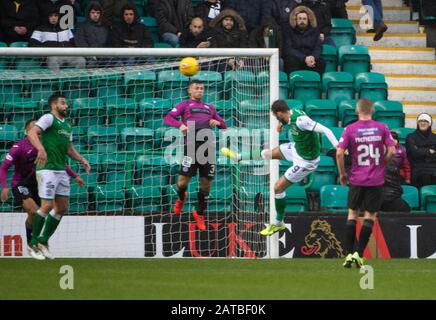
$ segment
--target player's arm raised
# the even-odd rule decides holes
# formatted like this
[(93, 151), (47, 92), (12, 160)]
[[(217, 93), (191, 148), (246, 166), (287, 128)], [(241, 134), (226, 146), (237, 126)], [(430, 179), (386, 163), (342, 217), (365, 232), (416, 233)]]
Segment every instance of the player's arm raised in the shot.
[(88, 162), (74, 147), (73, 143), (70, 143), (68, 148), (67, 150), (67, 154), (73, 159), (77, 161), (82, 164), (85, 169), (86, 174), (89, 174), (90, 172), (90, 166)]
[(28, 134), (28, 138), (32, 145), (37, 149), (38, 152), (35, 163), (41, 168), (44, 168), (47, 161), (47, 154), (44, 147), (41, 142), (40, 137), (42, 130), (39, 126), (34, 126), (33, 128), (29, 130)]

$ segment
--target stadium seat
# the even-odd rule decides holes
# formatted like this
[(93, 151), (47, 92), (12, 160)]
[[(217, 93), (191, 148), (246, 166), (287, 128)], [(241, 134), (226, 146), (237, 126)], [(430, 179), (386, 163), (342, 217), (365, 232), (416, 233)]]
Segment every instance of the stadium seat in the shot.
[(317, 72), (301, 70), (290, 73), (289, 78), (289, 90), (292, 98), (305, 102), (312, 99), (319, 99), (321, 96), (321, 81), (320, 76)]
[(404, 146), (405, 146), (407, 136), (415, 131), (415, 129), (411, 128), (394, 128), (396, 129), (392, 129), (398, 134), (399, 143)]
[(171, 48), (169, 49), (173, 48), (170, 44), (163, 42), (154, 42), (153, 47), (156, 48)]
[(158, 74), (158, 79), (157, 86), (159, 91), (162, 92), (162, 97), (170, 100), (172, 105), (175, 105), (180, 102), (188, 99), (187, 87), (190, 80), (189, 78), (183, 75), (178, 71), (173, 70), (171, 71), (160, 71)]
[(339, 47), (338, 53), (339, 55), (339, 64), (341, 67), (341, 71), (348, 72), (354, 76), (358, 73), (365, 72), (369, 72), (370, 68), (370, 56), (367, 47), (362, 45), (346, 45)]
[(256, 96), (256, 79), (253, 73), (249, 71), (228, 71), (224, 73), (225, 91), (225, 100), (231, 99), (238, 102), (241, 101), (251, 99)]
[(18, 129), (24, 129), (24, 126), (27, 120), (31, 119), (35, 119), (39, 118), (42, 114), (42, 110), (39, 109), (38, 103), (29, 98), (23, 98), (20, 100), (15, 100), (10, 102), (6, 101), (4, 105), (4, 109), (5, 117), (8, 123), (15, 125)]
[(123, 145), (123, 149), (127, 151), (133, 151), (139, 153), (144, 153), (153, 150), (153, 146), (154, 134), (152, 129), (146, 128), (128, 127), (121, 130), (121, 140)]
[(108, 115), (109, 123), (110, 124), (115, 126), (119, 129), (127, 127), (135, 127), (137, 122), (136, 118), (138, 110), (138, 105), (134, 98), (124, 98), (116, 96), (107, 99), (106, 106)]
[(88, 197), (88, 193), (87, 186), (83, 187), (85, 188), (80, 188), (77, 183), (71, 181), (70, 191), (70, 195), (69, 200), (70, 198), (69, 210), (68, 208), (69, 213), (80, 214), (85, 214), (88, 210), (88, 206), (89, 202)]
[(349, 123), (353, 122), (358, 119), (358, 117), (356, 113), (357, 100), (345, 100), (341, 102), (340, 101), (338, 108), (338, 117), (343, 127), (347, 126)]
[[(27, 71), (37, 69), (41, 69), (41, 67), (42, 59), (38, 57), (16, 57), (13, 59), (13, 63), (16, 70), (20, 70)], [(28, 42), (12, 42), (14, 43), (10, 43), (9, 47), (18, 48), (23, 48), (28, 47)]]
[(308, 116), (314, 120), (328, 127), (336, 127), (338, 123), (338, 117), (337, 106), (335, 102), (331, 100), (313, 99), (315, 100), (310, 100), (306, 102), (305, 111)]
[[(261, 71), (257, 76), (258, 94), (263, 95), (269, 95), (270, 85), (270, 80), (269, 82), (270, 76), (269, 71)], [(279, 73), (279, 99), (288, 99), (289, 95), (288, 89), (289, 83), (288, 75), (285, 72), (281, 71)]]
[(214, 106), (218, 114), (226, 123), (227, 127), (235, 127), (236, 125), (236, 117), (237, 113), (234, 102), (230, 100), (220, 100), (216, 102)]
[(310, 191), (315, 192), (320, 192), (322, 186), (329, 185), (335, 185), (337, 178), (337, 170), (335, 162), (333, 158), (328, 156), (321, 155), (319, 164), (316, 170), (313, 174), (313, 178), (312, 183), (309, 188)]
[(208, 211), (211, 212), (225, 212), (230, 213), (232, 212), (233, 194), (233, 186), (232, 165), (228, 161), (228, 159), (222, 159), (222, 158), (218, 160), (216, 169), (216, 173), (214, 181), (211, 187), (209, 204)]
[(386, 124), (388, 128), (397, 128), (404, 127), (405, 119), (405, 115), (403, 111), (403, 105), (397, 101), (392, 101), (385, 100), (381, 101), (374, 102), (374, 108), (375, 110), (373, 118), (378, 121), (382, 122)]
[(297, 109), (304, 110), (304, 103), (302, 101), (295, 99), (285, 99), (286, 102), (290, 108), (291, 109)]
[(292, 185), (292, 186), (286, 189), (286, 202), (285, 213), (290, 212), (302, 212), (307, 210), (307, 199), (306, 192), (305, 188), (300, 186), (294, 185)]
[(136, 0), (134, 1), (136, 9), (138, 16), (143, 16), (146, 12), (146, 5), (144, 1), (142, 0)]
[(148, 128), (156, 130), (157, 129), (164, 126), (163, 120), (166, 115), (171, 109), (171, 102), (169, 99), (161, 98), (147, 98), (140, 101), (138, 107), (139, 124)]
[(98, 98), (80, 98), (74, 100), (72, 105), (71, 116), (73, 118), (75, 126), (86, 128), (95, 125), (101, 125), (105, 124), (107, 115), (105, 106), (102, 100)]
[(337, 71), (338, 61), (338, 55), (336, 47), (329, 45), (323, 44), (322, 47), (322, 57), (326, 62), (326, 67), (325, 72)]
[(73, 141), (75, 149), (80, 153), (87, 153), (88, 151), (87, 138), (86, 131), (87, 127), (75, 126), (73, 126)]
[(165, 205), (165, 199), (169, 199), (166, 194), (161, 194), (162, 188), (153, 188), (148, 185), (134, 185), (128, 190), (129, 196), (132, 200), (134, 212), (141, 214), (164, 213), (163, 209)]
[(340, 185), (323, 185), (320, 190), (320, 203), (321, 209), (330, 212), (348, 212), (348, 195), (349, 187)]
[(149, 29), (151, 37), (153, 40), (153, 42), (159, 42), (159, 31), (156, 19), (153, 17), (148, 16), (146, 17), (141, 17), (141, 22)]
[(132, 181), (132, 176), (134, 163), (133, 159), (134, 155), (120, 152), (115, 153), (104, 154), (100, 156), (100, 165), (102, 176), (102, 180), (107, 184), (111, 184), (116, 186), (120, 191), (124, 188), (130, 188)]
[(421, 189), (421, 201), (422, 209), (426, 211), (428, 213), (436, 213), (436, 185), (426, 185), (428, 186), (423, 186)]
[(335, 42), (337, 49), (344, 45), (350, 45), (355, 43), (356, 39), (356, 32), (353, 26), (352, 20), (346, 19), (342, 19), (334, 18), (330, 21), (332, 22), (331, 37)]
[(64, 93), (68, 100), (72, 101), (74, 99), (91, 97), (92, 92), (95, 85), (89, 75), (85, 70), (75, 69), (63, 69), (59, 71), (59, 75), (60, 90)]
[(359, 73), (355, 75), (355, 89), (359, 96), (359, 98), (367, 98), (373, 100), (371, 101), (387, 100), (388, 94), (388, 86), (386, 82), (383, 74), (374, 72), (362, 72), (364, 73)]
[[(333, 146), (325, 135), (321, 135), (321, 149), (323, 152), (327, 152), (332, 149), (334, 149), (334, 147)], [(339, 140), (343, 132), (344, 128), (342, 127), (330, 127), (331, 130), (337, 139), (338, 140)]]
[(96, 211), (103, 213), (111, 212), (115, 212), (119, 213), (123, 211), (124, 207), (125, 199), (124, 191), (120, 190), (118, 186), (114, 184), (98, 184), (94, 190), (96, 201)]
[[(12, 125), (0, 125), (0, 149), (6, 150), (11, 148), (14, 142), (18, 140), (18, 132), (19, 132), (16, 126)], [(21, 129), (20, 127), (20, 131), (21, 133)]]
[(326, 94), (326, 99), (333, 100), (337, 103), (339, 103), (344, 100), (349, 100), (354, 99), (354, 81), (353, 77), (350, 73), (344, 72), (327, 72), (323, 74), (323, 89)]
[(5, 70), (0, 73), (0, 103), (7, 101), (12, 102), (16, 100), (21, 101), (23, 97), (24, 84), (22, 72)]
[(96, 96), (106, 102), (110, 99), (115, 99), (115, 98), (124, 94), (124, 87), (123, 89), (124, 82), (123, 73), (114, 73), (112, 70), (109, 74), (105, 69), (98, 69), (94, 71), (92, 76), (93, 88), (96, 92), (95, 91)]
[(419, 192), (417, 188), (413, 186), (407, 185), (402, 185), (403, 194), (402, 195), (402, 199), (406, 201), (412, 210), (418, 210), (420, 209)]
[(267, 202), (269, 198), (269, 174), (265, 169), (267, 165), (267, 161), (244, 161), (239, 162), (239, 173), (235, 177), (235, 193), (238, 200), (239, 198), (239, 210), (243, 212), (261, 213), (255, 205), (255, 199), (258, 194), (262, 195), (265, 202)]
[(241, 101), (237, 115), (238, 126), (249, 128), (255, 128), (259, 129), (268, 126), (269, 120), (269, 103), (267, 100), (255, 99), (251, 99), (247, 100)]
[(89, 175), (86, 174), (84, 169), (82, 165), (77, 162), (73, 160), (70, 160), (70, 165), (71, 169), (81, 176), (85, 182), (88, 187), (92, 187), (96, 185), (101, 181), (100, 176), (101, 171), (100, 154), (81, 154), (89, 163), (91, 168)]
[(126, 94), (128, 98), (134, 98), (138, 102), (145, 98), (153, 98), (155, 90), (154, 85), (156, 80), (156, 76), (155, 72), (146, 70), (147, 71), (139, 71), (129, 72), (125, 74), (124, 79), (124, 84), (126, 88)]
[(171, 127), (165, 126), (166, 127), (157, 128), (154, 132), (154, 139), (153, 152), (156, 153), (162, 154), (167, 151), (167, 152), (171, 152), (167, 147), (171, 145), (172, 150), (171, 154), (175, 156), (178, 152), (183, 152), (184, 140), (184, 136), (178, 128)]
[(24, 81), (24, 90), (28, 95), (30, 92), (30, 98), (35, 101), (46, 99), (53, 93), (60, 90), (60, 84), (55, 72), (51, 70), (47, 69), (43, 69), (36, 71), (36, 70), (29, 73), (25, 73), (23, 78), (30, 78)]
[(198, 80), (204, 82), (204, 94), (203, 101), (212, 103), (219, 100), (223, 99), (224, 88), (222, 80), (222, 76), (219, 72), (213, 71), (199, 71), (196, 75), (192, 77), (192, 80)]
[(115, 126), (91, 126), (88, 130), (87, 137), (88, 135), (88, 144), (93, 152), (102, 153), (113, 152), (117, 151), (119, 136), (118, 128)]

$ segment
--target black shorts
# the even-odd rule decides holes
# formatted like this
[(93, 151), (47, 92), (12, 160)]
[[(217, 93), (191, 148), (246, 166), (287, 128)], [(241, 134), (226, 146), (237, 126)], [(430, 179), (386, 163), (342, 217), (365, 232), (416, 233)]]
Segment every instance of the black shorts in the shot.
[(12, 191), (15, 201), (15, 206), (20, 207), (22, 207), (23, 200), (25, 200), (29, 198), (33, 199), (38, 206), (42, 205), (41, 204), (41, 201), (38, 192), (37, 186), (18, 185), (12, 189)]
[[(198, 144), (195, 149), (195, 155), (188, 154), (188, 149), (185, 144), (184, 152), (184, 156), (181, 163), (179, 174), (185, 176), (191, 177), (196, 176), (198, 169), (199, 173), (199, 176), (205, 178), (209, 180), (213, 180), (215, 175), (216, 169), (216, 156), (214, 147), (210, 147), (213, 153), (208, 162), (205, 162), (205, 159), (197, 159), (197, 149), (202, 145)], [(208, 156), (207, 152), (205, 156)]]
[(367, 211), (371, 213), (375, 213), (380, 211), (382, 203), (383, 197), (383, 186), (366, 187), (362, 186), (356, 186), (350, 185), (348, 197), (348, 207), (353, 210)]

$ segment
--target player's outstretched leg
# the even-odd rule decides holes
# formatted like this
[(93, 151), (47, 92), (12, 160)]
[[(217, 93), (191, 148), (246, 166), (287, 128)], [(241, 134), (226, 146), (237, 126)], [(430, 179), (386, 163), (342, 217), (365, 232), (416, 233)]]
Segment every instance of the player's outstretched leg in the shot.
[(359, 242), (358, 246), (357, 251), (353, 253), (353, 262), (355, 263), (356, 267), (361, 268), (364, 264), (363, 253), (367, 245), (373, 229), (374, 221), (371, 217), (370, 219), (365, 212), (365, 217), (360, 234), (359, 238)]
[(343, 264), (343, 267), (347, 268), (351, 268), (353, 262), (352, 255), (354, 251), (355, 242), (356, 236), (356, 221), (357, 220), (348, 218), (346, 225), (346, 230), (345, 247), (347, 255)]
[(53, 235), (57, 228), (61, 220), (62, 216), (56, 213), (54, 209), (50, 211), (50, 212), (47, 216), (42, 233), (41, 234), (38, 238), (38, 247), (39, 249), (46, 258), (50, 259), (54, 259), (54, 257), (50, 251), (49, 248), (48, 242), (51, 236)]
[(179, 215), (182, 211), (183, 210), (183, 206), (187, 198), (187, 194), (186, 190), (191, 178), (191, 177), (179, 174), (178, 180), (177, 183), (177, 188), (178, 198), (175, 203), (174, 208), (174, 213), (175, 215)]

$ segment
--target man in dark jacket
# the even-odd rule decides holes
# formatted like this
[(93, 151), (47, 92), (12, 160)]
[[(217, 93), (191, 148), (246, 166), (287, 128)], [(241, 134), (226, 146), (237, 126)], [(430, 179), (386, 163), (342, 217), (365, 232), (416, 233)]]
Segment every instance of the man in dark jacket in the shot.
[(289, 18), (290, 14), (293, 10), (295, 8), (300, 5), (302, 0), (269, 0), (270, 5), (266, 7), (267, 12), (264, 15), (273, 17), (279, 27), (283, 27), (289, 24)]
[(346, 2), (348, 2), (348, 0), (327, 0), (328, 4), (330, 8), (330, 13), (333, 19), (334, 18), (339, 18), (348, 19), (348, 14), (346, 8)]
[[(106, 47), (108, 43), (109, 34), (109, 30), (102, 22), (102, 9), (101, 5), (97, 2), (91, 2), (87, 10), (87, 20), (79, 25), (75, 34), (75, 43), (77, 47), (92, 48), (99, 48)], [(94, 67), (98, 65), (99, 61), (96, 57), (87, 57), (87, 63), (88, 67)], [(102, 62), (106, 60), (101, 60)]]
[(203, 20), (199, 17), (194, 17), (189, 25), (189, 29), (185, 30), (180, 38), (180, 47), (185, 48), (207, 48), (210, 46), (210, 42), (208, 40), (207, 34), (204, 29), (204, 24)]
[(321, 58), (322, 48), (320, 38), (320, 33), (317, 27), (317, 23), (315, 15), (312, 10), (304, 6), (299, 6), (293, 10), (290, 16), (290, 25), (285, 28), (283, 33), (284, 37), (284, 46), (283, 53), (285, 65), (285, 71), (288, 73), (298, 70), (308, 70), (315, 71), (321, 74), (325, 71), (325, 61)]
[(263, 16), (267, 16), (270, 10), (271, 4), (269, 0), (228, 0), (225, 5), (225, 9), (229, 8), (235, 10), (242, 18), (244, 20), (247, 31), (249, 33), (261, 24), (261, 20)]
[(161, 0), (156, 7), (156, 17), (162, 40), (168, 43), (174, 47), (179, 43), (179, 39), (183, 32), (188, 26), (194, 16), (194, 12), (191, 0)]
[(9, 0), (2, 0), (0, 3), (0, 10), (1, 28), (3, 32), (4, 41), (8, 43), (17, 42), (21, 41), (25, 42), (29, 41), (32, 32), (39, 22), (39, 15), (37, 7), (33, 0), (23, 0), (19, 1)]
[(122, 21), (122, 12), (121, 12), (123, 7), (128, 4), (136, 9), (135, 2), (134, 0), (99, 0), (102, 7), (103, 16), (102, 21), (105, 26), (111, 28), (114, 23)]
[(39, 12), (40, 22), (39, 20), (40, 24), (44, 24), (49, 13), (56, 12), (60, 14), (60, 18), (64, 15), (60, 13), (60, 9), (63, 5), (68, 5), (73, 7), (74, 10), (74, 5), (72, 2), (76, 3), (74, 2), (76, 1), (68, 0), (36, 0), (37, 5)]
[[(48, 14), (47, 21), (46, 23), (36, 28), (31, 37), (29, 43), (29, 47), (74, 47), (74, 35), (70, 29), (62, 30), (59, 25), (59, 21), (60, 15), (55, 8), (54, 11)], [(47, 65), (49, 69), (57, 71), (65, 64), (70, 67), (85, 68), (86, 60), (82, 57), (74, 56), (49, 56), (47, 59)]]
[(417, 119), (417, 129), (406, 137), (406, 148), (411, 167), (411, 179), (413, 186), (420, 187), (427, 185), (436, 185), (436, 134), (432, 134), (432, 117), (426, 113), (421, 113)]
[(331, 20), (331, 15), (329, 5), (323, 0), (304, 0), (303, 4), (312, 10), (315, 14), (317, 21), (318, 27), (320, 31), (320, 39), (322, 44), (326, 44), (336, 46), (334, 41), (330, 36), (331, 31), (332, 27)]

